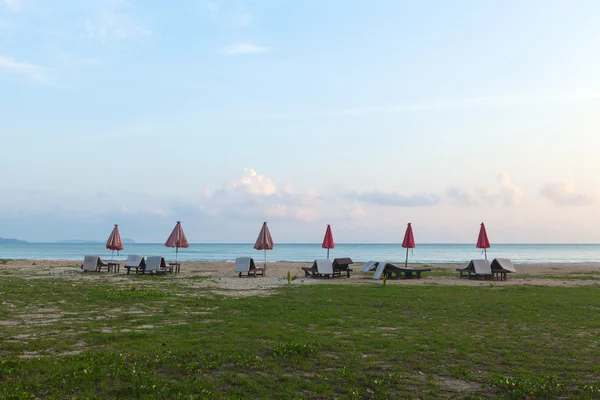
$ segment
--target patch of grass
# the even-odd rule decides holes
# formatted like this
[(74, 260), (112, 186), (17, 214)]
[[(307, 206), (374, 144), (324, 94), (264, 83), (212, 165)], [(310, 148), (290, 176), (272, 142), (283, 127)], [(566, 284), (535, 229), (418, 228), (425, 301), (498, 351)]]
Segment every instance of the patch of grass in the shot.
[(408, 286), (354, 285), (297, 285), (279, 288), (270, 296), (257, 296), (235, 299), (185, 284), (191, 278), (165, 279), (135, 279), (119, 284), (89, 276), (77, 281), (55, 275), (51, 280), (3, 274), (0, 278), (0, 398), (79, 398), (216, 399), (267, 398), (290, 399), (338, 398), (361, 399), (398, 398), (529, 398), (599, 398), (600, 366), (597, 359), (600, 327), (597, 284), (576, 288), (523, 286), (478, 287), (431, 285)]

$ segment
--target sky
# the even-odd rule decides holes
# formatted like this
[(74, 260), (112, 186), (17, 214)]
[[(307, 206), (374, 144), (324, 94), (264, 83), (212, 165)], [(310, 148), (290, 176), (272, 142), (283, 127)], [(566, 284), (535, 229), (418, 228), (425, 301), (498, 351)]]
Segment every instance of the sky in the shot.
[(155, 0), (0, 0), (0, 237), (39, 241), (72, 239), (105, 240), (116, 222), (123, 236), (142, 242), (163, 242), (180, 219), (190, 242), (254, 242), (263, 221), (268, 221), (274, 242), (321, 242), (327, 224), (331, 224), (336, 242), (401, 242), (407, 222), (411, 222), (417, 243), (475, 243), (480, 223), (485, 222), (491, 243), (600, 243), (600, 51), (600, 2), (593, 0), (412, 1), (392, 0), (184, 0), (168, 2)]

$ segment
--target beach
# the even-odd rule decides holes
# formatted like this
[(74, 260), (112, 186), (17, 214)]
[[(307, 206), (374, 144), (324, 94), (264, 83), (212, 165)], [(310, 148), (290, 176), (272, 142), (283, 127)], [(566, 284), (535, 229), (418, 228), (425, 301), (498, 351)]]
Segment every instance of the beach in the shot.
[[(329, 279), (306, 277), (301, 269), (311, 263), (293, 262), (277, 262), (267, 263), (267, 273), (265, 277), (239, 277), (234, 271), (234, 262), (181, 262), (181, 273), (165, 275), (187, 286), (209, 287), (215, 290), (223, 289), (224, 294), (236, 296), (259, 294), (280, 286), (288, 284), (287, 275), (289, 270), (292, 277), (297, 275), (297, 279), (291, 283), (295, 285), (322, 284), (349, 285), (367, 285), (382, 284), (382, 280), (372, 280), (373, 273), (360, 273), (361, 263), (351, 264), (353, 271), (348, 279), (344, 274), (341, 278)], [(587, 285), (600, 285), (600, 263), (555, 263), (515, 264), (517, 274), (509, 274), (506, 281), (475, 280), (461, 279), (455, 268), (465, 268), (464, 264), (446, 263), (442, 264), (426, 264), (433, 271), (423, 273), (421, 279), (387, 280), (386, 285), (449, 285), (482, 286), (496, 285), (501, 286), (529, 285), (546, 286), (563, 286), (567, 287)], [(50, 279), (55, 278), (112, 282), (116, 285), (126, 285), (137, 279), (135, 274), (128, 275), (123, 267), (117, 273), (99, 272), (85, 273), (79, 269), (80, 263), (70, 260), (10, 260), (0, 265), (0, 269), (7, 273), (29, 279)], [(409, 263), (409, 267), (420, 268), (426, 265)], [(257, 266), (263, 265), (257, 261)]]

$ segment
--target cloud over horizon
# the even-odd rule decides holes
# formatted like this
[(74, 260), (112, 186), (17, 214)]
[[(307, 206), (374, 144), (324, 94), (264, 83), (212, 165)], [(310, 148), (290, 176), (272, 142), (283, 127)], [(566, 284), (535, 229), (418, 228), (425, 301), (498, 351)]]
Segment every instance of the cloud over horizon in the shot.
[(547, 183), (543, 185), (539, 192), (541, 196), (552, 202), (556, 206), (560, 207), (581, 206), (587, 206), (600, 203), (600, 196), (576, 192), (573, 182), (558, 182), (556, 183)]
[(462, 207), (477, 206), (486, 205), (491, 206), (502, 205), (505, 207), (511, 207), (517, 205), (522, 202), (523, 198), (522, 190), (512, 182), (510, 175), (506, 172), (503, 172), (497, 176), (497, 181), (500, 185), (485, 187), (487, 188), (465, 189), (454, 186), (447, 188), (445, 194), (451, 204)]

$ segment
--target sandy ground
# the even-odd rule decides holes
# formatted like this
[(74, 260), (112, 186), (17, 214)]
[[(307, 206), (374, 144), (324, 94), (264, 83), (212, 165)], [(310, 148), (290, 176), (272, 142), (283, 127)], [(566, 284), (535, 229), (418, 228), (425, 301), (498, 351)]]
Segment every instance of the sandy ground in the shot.
[[(293, 284), (371, 284), (379, 283), (371, 278), (373, 273), (359, 273), (362, 263), (358, 263), (351, 265), (354, 271), (350, 278), (316, 279), (305, 277), (301, 267), (310, 265), (310, 263), (296, 263), (284, 262), (268, 263), (267, 277), (239, 278), (234, 271), (234, 264), (225, 262), (182, 262), (181, 273), (175, 275), (175, 279), (180, 279), (182, 284), (194, 286), (209, 286), (215, 289), (242, 291), (265, 291), (271, 288), (287, 284), (287, 274), (289, 270), (292, 275), (298, 274), (298, 278)], [(549, 263), (545, 264), (515, 264), (517, 274), (509, 274), (508, 281), (493, 281), (493, 285), (526, 285), (561, 286), (600, 285), (600, 263), (568, 263), (562, 264)], [(133, 275), (128, 276), (123, 268), (117, 273), (85, 273), (79, 270), (79, 262), (63, 260), (14, 260), (0, 265), (0, 269), (7, 273), (36, 279), (43, 278), (93, 279), (111, 280), (121, 284), (131, 282)], [(434, 264), (429, 266), (436, 272), (449, 272), (453, 276), (434, 276), (430, 273), (423, 273), (422, 279), (387, 280), (387, 285), (429, 285), (433, 284), (450, 285), (489, 286), (490, 281), (460, 279), (455, 269), (467, 266), (462, 264)], [(206, 277), (210, 279), (188, 279), (195, 277)], [(408, 264), (413, 267), (423, 267), (419, 264)]]

